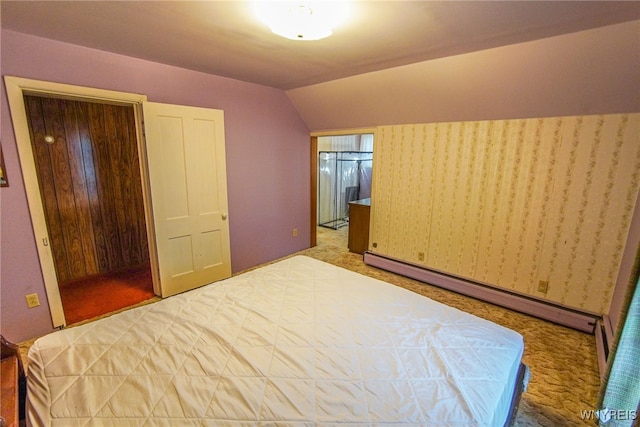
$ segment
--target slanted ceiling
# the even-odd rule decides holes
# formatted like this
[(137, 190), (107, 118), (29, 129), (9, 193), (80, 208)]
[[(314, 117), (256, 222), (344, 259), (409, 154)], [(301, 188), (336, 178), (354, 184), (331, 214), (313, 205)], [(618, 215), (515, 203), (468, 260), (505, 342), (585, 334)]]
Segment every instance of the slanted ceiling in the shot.
[(640, 47), (640, 1), (354, 1), (352, 21), (336, 29), (333, 36), (319, 41), (292, 41), (272, 34), (254, 15), (249, 1), (4, 1), (0, 3), (2, 28), (50, 39), (282, 89), (287, 95), (311, 131), (356, 128), (392, 124), (640, 112), (637, 92), (628, 89), (639, 87)]
[(640, 21), (633, 21), (570, 34), (417, 63), (341, 79), (287, 91), (288, 96), (311, 131), (358, 128), (383, 125), (587, 115), (640, 112), (640, 100), (637, 89), (640, 85)]
[(628, 21), (640, 18), (640, 3), (621, 1), (353, 1), (353, 20), (336, 30), (333, 36), (323, 40), (306, 42), (288, 40), (275, 35), (255, 18), (250, 1), (4, 1), (1, 5), (2, 28), (83, 46), (112, 52), (287, 90), (388, 68), (570, 33)]

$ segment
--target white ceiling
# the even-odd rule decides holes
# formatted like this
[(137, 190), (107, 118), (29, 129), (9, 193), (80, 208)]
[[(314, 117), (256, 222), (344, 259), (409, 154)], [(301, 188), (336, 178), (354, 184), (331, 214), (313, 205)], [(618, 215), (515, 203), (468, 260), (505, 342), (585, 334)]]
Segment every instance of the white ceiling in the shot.
[(249, 2), (241, 1), (14, 1), (2, 0), (1, 5), (2, 28), (93, 48), (287, 90), (402, 65), (564, 34), (622, 22), (640, 19), (640, 1), (354, 1), (354, 17), (351, 22), (335, 30), (333, 36), (319, 41), (291, 41), (275, 35), (254, 17)]

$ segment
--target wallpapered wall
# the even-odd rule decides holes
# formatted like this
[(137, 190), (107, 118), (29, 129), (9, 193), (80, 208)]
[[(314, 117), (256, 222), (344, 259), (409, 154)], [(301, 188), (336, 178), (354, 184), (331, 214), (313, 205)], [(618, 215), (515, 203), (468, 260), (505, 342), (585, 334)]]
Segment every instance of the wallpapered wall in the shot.
[[(640, 184), (640, 114), (607, 115), (384, 126), (379, 128), (376, 140), (370, 246), (372, 252), (514, 291), (532, 295), (581, 310), (604, 313), (608, 310)], [(539, 281), (548, 281), (548, 292), (539, 292)]]

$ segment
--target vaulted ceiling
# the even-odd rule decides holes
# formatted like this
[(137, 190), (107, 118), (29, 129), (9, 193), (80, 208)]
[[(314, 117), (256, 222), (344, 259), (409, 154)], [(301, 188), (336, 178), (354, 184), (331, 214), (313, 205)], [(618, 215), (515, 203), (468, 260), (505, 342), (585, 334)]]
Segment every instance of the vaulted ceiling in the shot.
[(335, 30), (333, 36), (319, 41), (291, 41), (275, 35), (254, 16), (250, 2), (239, 1), (1, 1), (2, 28), (60, 41), (287, 90), (403, 65), (570, 33), (633, 20), (640, 19), (640, 1), (353, 1), (353, 20)]

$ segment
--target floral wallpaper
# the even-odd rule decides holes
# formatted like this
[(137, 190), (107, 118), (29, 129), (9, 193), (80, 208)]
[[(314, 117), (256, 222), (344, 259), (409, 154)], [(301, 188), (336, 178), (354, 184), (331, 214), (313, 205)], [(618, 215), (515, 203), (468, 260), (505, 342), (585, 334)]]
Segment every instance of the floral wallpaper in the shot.
[(549, 300), (567, 306), (596, 313), (607, 313), (640, 184), (640, 114), (605, 115), (384, 126), (378, 128), (374, 157), (370, 251), (465, 278)]

